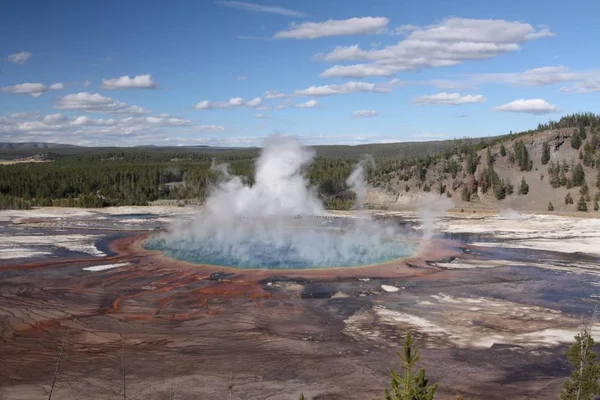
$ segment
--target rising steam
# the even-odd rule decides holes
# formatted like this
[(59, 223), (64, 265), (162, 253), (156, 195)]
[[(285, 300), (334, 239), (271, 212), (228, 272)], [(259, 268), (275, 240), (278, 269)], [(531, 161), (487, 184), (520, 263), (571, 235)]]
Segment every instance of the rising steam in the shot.
[[(212, 190), (206, 201), (204, 211), (190, 224), (181, 224), (146, 244), (146, 248), (164, 250), (172, 257), (194, 262), (250, 268), (306, 268), (361, 265), (381, 262), (409, 255), (415, 248), (416, 242), (407, 240), (409, 233), (400, 231), (397, 225), (376, 222), (365, 216), (355, 219), (345, 219), (337, 226), (332, 219), (308, 218), (328, 215), (314, 189), (310, 187), (304, 173), (314, 158), (314, 150), (302, 146), (295, 138), (276, 135), (268, 137), (256, 165), (255, 185), (246, 185), (239, 177), (229, 175), (226, 166), (213, 163), (213, 170), (220, 171), (224, 180)], [(371, 157), (361, 162), (348, 178), (347, 183), (356, 193), (358, 208), (362, 207), (366, 197), (365, 171), (375, 163)]]

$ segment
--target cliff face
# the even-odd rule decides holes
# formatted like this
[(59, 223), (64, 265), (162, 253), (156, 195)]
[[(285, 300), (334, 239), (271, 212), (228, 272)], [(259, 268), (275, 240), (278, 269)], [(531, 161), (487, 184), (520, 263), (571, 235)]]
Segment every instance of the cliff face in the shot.
[[(427, 192), (440, 194), (453, 200), (456, 208), (468, 208), (511, 209), (529, 211), (547, 211), (550, 203), (556, 212), (577, 211), (579, 199), (583, 196), (590, 213), (594, 213), (594, 204), (600, 190), (597, 184), (600, 169), (600, 132), (588, 129), (582, 134), (578, 128), (566, 128), (545, 131), (509, 139), (478, 151), (471, 156), (461, 153), (437, 159), (422, 173), (416, 165), (378, 177), (371, 182), (372, 186), (367, 201), (376, 207), (393, 208), (416, 207), (422, 200), (422, 195)], [(567, 193), (573, 198), (573, 204), (565, 204)], [(528, 189), (520, 191), (523, 178)], [(583, 179), (576, 175), (583, 171)], [(574, 135), (582, 135), (574, 140)]]

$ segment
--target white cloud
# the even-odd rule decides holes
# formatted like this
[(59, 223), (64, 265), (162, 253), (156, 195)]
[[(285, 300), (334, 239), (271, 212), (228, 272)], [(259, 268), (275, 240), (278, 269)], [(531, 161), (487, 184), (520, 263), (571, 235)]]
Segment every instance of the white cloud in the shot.
[(502, 54), (520, 50), (520, 45), (528, 41), (553, 35), (547, 27), (536, 29), (528, 23), (507, 21), (506, 20), (450, 18), (441, 23), (419, 28), (411, 27), (410, 34), (396, 44), (380, 49), (363, 50), (357, 45), (336, 48), (322, 57), (325, 61), (334, 62), (363, 61), (353, 65), (337, 65), (329, 68), (322, 73), (323, 77), (340, 77), (391, 76), (403, 71), (456, 65), (468, 60), (479, 60), (492, 58)]
[(42, 120), (43, 123), (49, 125), (54, 125), (61, 124), (68, 120), (69, 119), (61, 114), (57, 113), (58, 114), (53, 114), (44, 116)]
[(269, 90), (264, 93), (264, 98), (267, 99), (275, 99), (284, 98), (288, 96), (284, 94), (279, 92), (276, 90)]
[(84, 80), (82, 83), (82, 85), (85, 89), (86, 88), (90, 86), (92, 82), (88, 80)]
[(132, 78), (126, 75), (118, 78), (112, 79), (103, 79), (101, 87), (104, 89), (129, 89), (133, 88), (142, 89), (155, 89), (157, 86), (153, 81), (150, 74), (142, 74), (144, 75), (139, 75)]
[(23, 83), (10, 86), (0, 87), (0, 92), (12, 93), (21, 94), (25, 94), (29, 95), (33, 97), (39, 97), (45, 92), (52, 90), (60, 90), (64, 88), (64, 84), (60, 83), (56, 83), (49, 86), (39, 83)]
[(359, 118), (371, 118), (376, 116), (379, 115), (379, 112), (374, 110), (357, 110), (352, 113), (352, 117)]
[(54, 108), (58, 109), (75, 110), (90, 112), (96, 112), (119, 115), (142, 115), (147, 113), (148, 111), (140, 107), (124, 103), (111, 98), (103, 96), (97, 93), (93, 94), (86, 92), (82, 92), (75, 94), (70, 94), (58, 99), (54, 104)]
[(211, 124), (212, 125), (198, 125), (196, 128), (196, 130), (203, 132), (216, 132), (225, 131), (225, 129), (223, 126)]
[(561, 88), (561, 91), (565, 92), (566, 91), (570, 91), (578, 93), (583, 93), (600, 92), (600, 77), (593, 79), (587, 79), (580, 82), (575, 83), (572, 88)]
[(314, 99), (312, 99), (304, 103), (290, 105), (290, 107), (297, 108), (314, 108), (318, 107), (318, 102)]
[(595, 76), (600, 78), (600, 71), (596, 70), (591, 71), (573, 72), (564, 66), (546, 66), (532, 69), (521, 72), (501, 73), (492, 73), (478, 74), (472, 77), (474, 81), (489, 83), (496, 83), (509, 84), (517, 86), (541, 86), (587, 79)]
[(264, 114), (256, 114), (252, 117), (259, 119), (267, 119), (269, 118), (268, 115)]
[(319, 86), (314, 86), (301, 90), (297, 90), (293, 93), (298, 96), (324, 96), (344, 94), (364, 92), (383, 93), (389, 93), (393, 90), (387, 85), (369, 83), (352, 81), (353, 82), (347, 82), (343, 84), (339, 84)]
[(475, 103), (480, 103), (485, 101), (487, 99), (482, 95), (465, 95), (463, 96), (458, 93), (451, 93), (443, 92), (439, 94), (419, 96), (414, 98), (413, 101), (415, 104), (426, 105), (455, 105)]
[(334, 36), (375, 34), (385, 28), (389, 22), (388, 18), (382, 17), (356, 17), (344, 20), (330, 20), (323, 22), (306, 22), (299, 24), (292, 24), (287, 30), (276, 32), (273, 38), (280, 39), (313, 39)]
[(274, 6), (265, 6), (251, 3), (236, 1), (230, 1), (222, 0), (215, 3), (245, 11), (254, 12), (269, 13), (292, 17), (306, 17), (307, 15), (305, 13), (286, 8)]
[(516, 86), (539, 86), (552, 85), (560, 83), (574, 83), (569, 87), (565, 86), (560, 89), (563, 92), (570, 92), (583, 93), (600, 91), (600, 69), (594, 69), (577, 71), (573, 71), (566, 67), (562, 66), (546, 66), (527, 70), (520, 72), (496, 73), (488, 73), (473, 75), (472, 81), (483, 83), (489, 83), (508, 84)]
[(212, 102), (205, 100), (199, 102), (193, 107), (200, 110), (217, 109), (240, 108), (242, 107), (257, 108), (262, 105), (262, 100), (259, 96), (251, 100), (247, 101), (240, 97), (234, 97), (225, 102)]
[(537, 115), (551, 113), (559, 111), (558, 107), (549, 103), (542, 99), (519, 99), (508, 103), (498, 106), (494, 108), (495, 111), (510, 112), (517, 112), (535, 114)]
[(73, 143), (88, 145), (119, 145), (158, 144), (170, 141), (173, 134), (179, 130), (184, 129), (188, 132), (220, 132), (226, 130), (221, 125), (199, 125), (192, 121), (181, 118), (164, 115), (159, 117), (149, 116), (137, 116), (120, 118), (100, 119), (83, 116), (70, 118), (60, 114), (42, 115), (30, 113), (24, 115), (12, 113), (5, 117), (0, 117), (0, 141), (35, 141)]
[(471, 88), (467, 83), (452, 80), (436, 79), (423, 82), (425, 84), (429, 84), (434, 86), (441, 90), (466, 90)]
[(7, 55), (7, 60), (12, 63), (17, 64), (22, 64), (26, 62), (32, 55), (32, 53), (28, 52), (18, 52), (20, 53), (15, 53), (8, 56)]
[(238, 76), (236, 79), (239, 81), (243, 81), (247, 79), (247, 77), (245, 76)]

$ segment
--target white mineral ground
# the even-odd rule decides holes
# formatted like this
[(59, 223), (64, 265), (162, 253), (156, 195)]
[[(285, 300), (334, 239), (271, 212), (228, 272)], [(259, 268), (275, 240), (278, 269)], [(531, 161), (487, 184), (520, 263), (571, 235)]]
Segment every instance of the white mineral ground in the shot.
[(99, 265), (88, 267), (86, 267), (82, 268), (82, 270), (94, 272), (97, 272), (111, 269), (118, 268), (129, 265), (129, 263), (117, 263), (115, 264), (111, 264)]
[[(426, 347), (445, 348), (457, 347), (464, 348), (488, 348), (495, 344), (519, 346), (526, 348), (549, 347), (573, 341), (573, 337), (579, 332), (581, 321), (554, 310), (546, 308), (526, 305), (498, 299), (455, 297), (440, 293), (420, 302), (414, 307), (403, 308), (402, 312), (391, 310), (379, 305), (370, 310), (358, 312), (345, 320), (345, 332), (357, 338), (369, 339), (388, 344), (392, 347), (397, 344), (397, 340), (407, 328), (419, 332), (426, 337)], [(590, 325), (593, 336), (600, 336), (600, 323)]]
[(70, 234), (48, 235), (22, 235), (0, 236), (0, 253), (4, 252), (7, 255), (12, 253), (12, 257), (4, 257), (0, 256), (3, 259), (15, 258), (36, 257), (42, 255), (47, 255), (50, 253), (40, 251), (34, 248), (35, 246), (52, 247), (59, 247), (71, 251), (84, 253), (95, 256), (105, 256), (105, 254), (96, 247), (95, 242), (102, 236), (96, 235)]

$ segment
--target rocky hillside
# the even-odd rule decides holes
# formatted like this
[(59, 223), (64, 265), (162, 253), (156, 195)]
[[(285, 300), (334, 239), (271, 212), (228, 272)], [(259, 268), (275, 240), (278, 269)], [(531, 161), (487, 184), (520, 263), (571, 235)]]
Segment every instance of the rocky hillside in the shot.
[(511, 135), (477, 146), (456, 146), (454, 150), (448, 151), (442, 156), (422, 158), (393, 171), (378, 175), (371, 182), (373, 186), (367, 201), (375, 206), (391, 208), (417, 205), (425, 192), (438, 193), (452, 199), (456, 208), (514, 209), (519, 210), (563, 212), (567, 211), (597, 213), (600, 196), (600, 122), (585, 125), (538, 130), (523, 134)]

